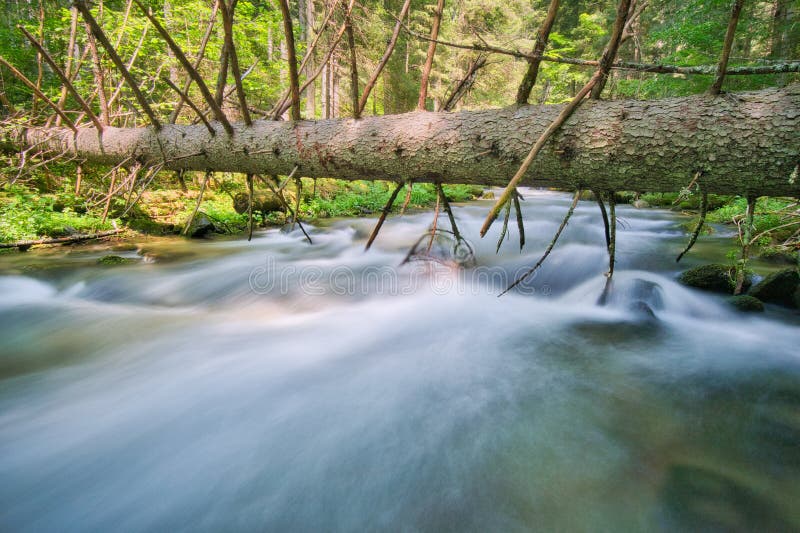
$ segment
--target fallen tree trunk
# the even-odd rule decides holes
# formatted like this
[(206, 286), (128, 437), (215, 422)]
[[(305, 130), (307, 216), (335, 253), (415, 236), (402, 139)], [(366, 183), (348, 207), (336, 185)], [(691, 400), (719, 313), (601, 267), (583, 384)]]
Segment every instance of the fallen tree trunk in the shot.
[[(260, 174), (289, 174), (297, 164), (301, 176), (352, 179), (380, 179), (492, 185), (506, 185), (532, 144), (563, 107), (558, 104), (451, 113), (418, 112), (367, 118), (290, 122), (256, 121), (251, 127), (236, 123), (233, 136), (227, 136), (220, 124), (213, 124), (217, 131), (214, 136), (202, 125), (164, 125), (160, 132), (152, 128), (123, 129), (107, 127), (100, 137), (95, 129), (82, 129), (76, 134), (66, 129), (29, 128), (15, 131), (14, 138), (6, 140), (6, 148), (36, 145), (45, 152), (79, 157), (89, 163), (112, 165), (127, 161), (150, 165), (162, 164), (169, 170), (221, 171)], [(795, 178), (800, 157), (800, 83), (785, 88), (716, 96), (700, 95), (651, 101), (594, 101), (585, 103), (543, 149), (521, 183), (528, 186), (664, 192), (681, 190), (698, 171), (705, 192), (756, 195), (800, 195), (800, 182)]]
[(54, 238), (49, 238), (34, 240), (27, 240), (4, 243), (0, 243), (0, 249), (19, 248), (22, 252), (36, 245), (68, 244), (98, 239), (118, 234), (124, 231), (124, 229), (115, 229), (92, 234), (83, 234)]

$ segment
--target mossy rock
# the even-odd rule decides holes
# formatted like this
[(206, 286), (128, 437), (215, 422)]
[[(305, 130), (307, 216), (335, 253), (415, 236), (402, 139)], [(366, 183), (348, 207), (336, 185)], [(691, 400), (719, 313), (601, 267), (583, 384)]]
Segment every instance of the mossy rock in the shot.
[(139, 262), (135, 259), (129, 258), (125, 258), (120, 256), (114, 255), (108, 255), (102, 257), (97, 260), (97, 263), (104, 266), (113, 266), (118, 265), (133, 264)]
[[(721, 293), (732, 294), (735, 288), (735, 268), (727, 265), (719, 264), (709, 264), (696, 267), (688, 270), (681, 274), (677, 281), (683, 284), (692, 287), (704, 290)], [(745, 290), (752, 283), (749, 274), (746, 278), (744, 286)]]
[(209, 216), (202, 212), (198, 212), (193, 219), (186, 233), (192, 238), (203, 238), (212, 233), (217, 232), (216, 226), (214, 225)]
[(633, 202), (637, 197), (636, 193), (629, 191), (618, 191), (614, 193), (615, 195), (615, 203), (620, 204), (629, 204)]
[(785, 251), (773, 249), (765, 249), (758, 257), (760, 259), (773, 264), (794, 265), (798, 263), (796, 254)]
[(764, 304), (757, 298), (747, 295), (732, 296), (728, 301), (728, 303), (738, 310), (744, 312), (764, 312)]
[[(283, 205), (274, 193), (259, 193), (254, 195), (253, 204), (253, 211), (262, 213), (265, 215), (269, 213), (283, 210)], [(239, 214), (247, 213), (249, 206), (249, 194), (242, 192), (235, 195), (233, 201), (234, 210)], [(287, 200), (290, 195), (287, 194)]]
[(772, 303), (792, 308), (798, 308), (797, 293), (800, 288), (800, 276), (795, 268), (789, 268), (771, 274), (767, 276), (760, 282), (751, 288), (748, 294), (766, 303)]

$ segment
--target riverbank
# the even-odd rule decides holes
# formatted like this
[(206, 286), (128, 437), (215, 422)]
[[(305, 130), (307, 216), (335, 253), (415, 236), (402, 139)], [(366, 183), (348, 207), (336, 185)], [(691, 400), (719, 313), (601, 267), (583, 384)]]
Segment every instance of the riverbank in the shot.
[[(212, 179), (204, 191), (201, 203), (197, 206), (200, 189), (199, 183), (183, 180), (187, 190), (153, 187), (130, 199), (114, 198), (107, 208), (102, 196), (90, 193), (80, 197), (69, 191), (43, 192), (31, 186), (15, 185), (0, 191), (0, 243), (63, 237), (73, 234), (94, 233), (122, 226), (134, 233), (128, 235), (176, 235), (181, 233), (196, 208), (211, 227), (205, 232), (226, 235), (242, 235), (248, 230), (247, 199), (244, 184), (224, 178)], [(301, 220), (315, 222), (326, 218), (365, 216), (382, 211), (395, 186), (386, 182), (352, 182), (324, 179), (316, 180), (302, 179), (300, 192), (299, 215)], [(410, 194), (403, 192), (395, 203), (394, 212), (404, 206), (408, 209), (432, 208), (436, 202), (436, 188), (430, 184), (416, 184)], [(278, 227), (292, 219), (278, 202), (272, 201), (270, 209), (256, 209), (253, 214), (256, 227)], [(445, 186), (446, 193), (453, 203), (476, 199), (484, 192), (480, 186)], [(297, 186), (293, 182), (282, 192), (293, 210), (297, 204)], [(259, 190), (257, 196), (274, 195), (268, 190)]]

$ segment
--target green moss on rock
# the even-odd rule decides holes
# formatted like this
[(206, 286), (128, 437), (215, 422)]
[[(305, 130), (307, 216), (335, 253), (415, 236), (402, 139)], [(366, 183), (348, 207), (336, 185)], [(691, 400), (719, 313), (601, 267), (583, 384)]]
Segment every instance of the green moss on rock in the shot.
[(789, 268), (770, 274), (757, 284), (749, 291), (749, 295), (759, 299), (764, 302), (776, 304), (796, 309), (798, 306), (796, 291), (800, 290), (800, 276), (795, 268)]
[(730, 304), (738, 310), (744, 312), (764, 312), (764, 304), (757, 298), (747, 295), (732, 296), (728, 301)]
[(135, 259), (129, 258), (125, 258), (120, 256), (114, 255), (109, 255), (99, 258), (97, 261), (98, 264), (106, 266), (120, 265), (137, 263), (138, 261)]
[[(708, 291), (732, 294), (735, 287), (735, 268), (730, 266), (721, 264), (709, 264), (696, 267), (688, 270), (681, 274), (677, 281), (688, 286)], [(745, 284), (745, 288), (750, 285), (749, 276)]]

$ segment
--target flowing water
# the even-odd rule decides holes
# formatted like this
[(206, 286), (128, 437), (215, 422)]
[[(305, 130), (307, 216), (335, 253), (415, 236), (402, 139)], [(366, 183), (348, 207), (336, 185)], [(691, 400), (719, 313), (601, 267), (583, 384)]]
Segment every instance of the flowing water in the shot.
[[(606, 305), (600, 305), (607, 259), (596, 205), (582, 201), (550, 260), (521, 290), (496, 298), (517, 271), (536, 262), (568, 207), (568, 195), (526, 190), (525, 211), (529, 245), (519, 253), (513, 219), (509, 240), (495, 256), (495, 236), (475, 242), (475, 265), (464, 270), (422, 261), (398, 266), (432, 219), (430, 212), (389, 219), (371, 252), (362, 249), (374, 218), (340, 221), (312, 229), (313, 247), (298, 232), (261, 231), (252, 241), (147, 241), (136, 251), (114, 252), (140, 261), (133, 266), (101, 267), (95, 261), (106, 252), (86, 247), (1, 256), (0, 284), (0, 531), (279, 531), (442, 530), (505, 531), (798, 530), (800, 522), (800, 315), (772, 307), (764, 315), (738, 314), (722, 298), (678, 286), (674, 258), (685, 242), (679, 214), (621, 206), (617, 272)], [(703, 238), (681, 268), (724, 257), (728, 235)], [(474, 238), (490, 203), (478, 202), (454, 208), (463, 233)]]

